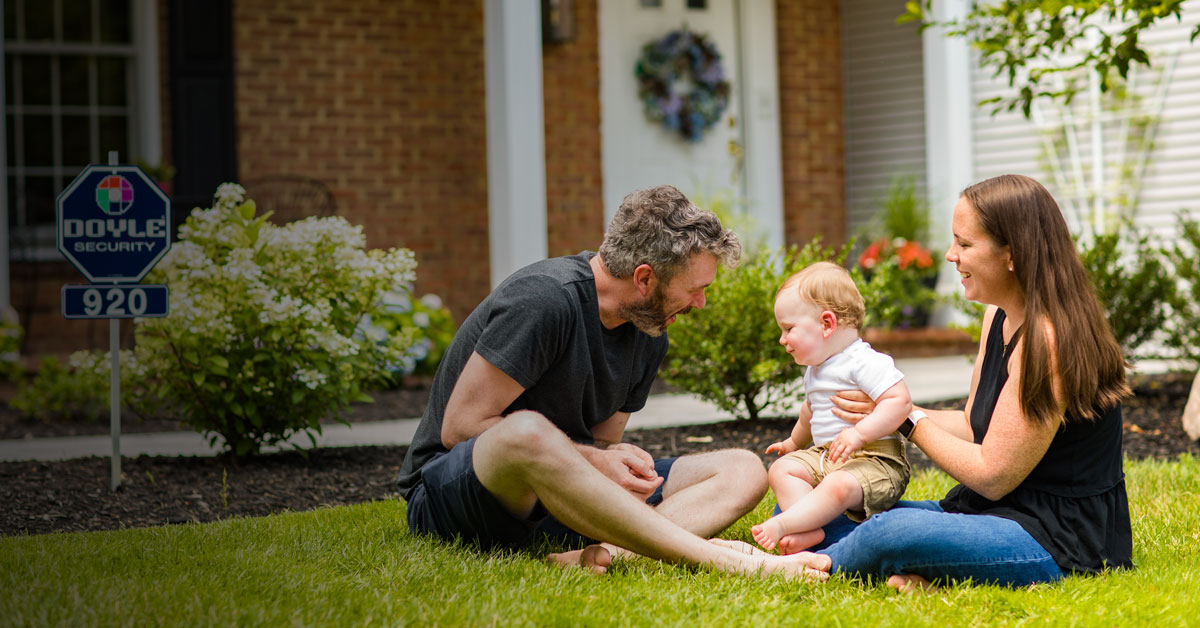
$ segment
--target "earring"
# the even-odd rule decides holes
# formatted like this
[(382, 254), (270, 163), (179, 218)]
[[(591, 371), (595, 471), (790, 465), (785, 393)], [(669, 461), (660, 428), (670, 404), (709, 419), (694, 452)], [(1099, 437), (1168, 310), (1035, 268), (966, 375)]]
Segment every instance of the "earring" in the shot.
[(1010, 262), (1008, 266), (1008, 270), (1011, 272), (1015, 271), (1014, 270), (1014, 267), (1012, 263)]

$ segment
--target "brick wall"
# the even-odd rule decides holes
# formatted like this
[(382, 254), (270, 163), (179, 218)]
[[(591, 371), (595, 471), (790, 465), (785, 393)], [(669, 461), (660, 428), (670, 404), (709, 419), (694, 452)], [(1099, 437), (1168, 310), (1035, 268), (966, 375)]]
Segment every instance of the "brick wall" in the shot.
[(543, 48), (543, 75), (547, 193), (548, 255), (553, 256), (576, 253), (584, 249), (597, 250), (605, 230), (602, 186), (601, 129), (597, 0), (575, 0), (574, 5), (576, 34), (573, 40), (558, 44), (546, 44)]
[(321, 180), (332, 189), (341, 216), (366, 227), (368, 247), (405, 247), (414, 251), (419, 261), (417, 293), (434, 292), (442, 295), (460, 320), (489, 291), (485, 87), (482, 2), (429, 3), (423, 0), (315, 0), (311, 1), (237, 0), (234, 7), (235, 82), (240, 177), (246, 181), (273, 174), (303, 175)]
[(840, 25), (838, 2), (834, 0), (777, 0), (776, 7), (779, 65), (785, 228), (785, 236), (788, 243), (805, 243), (816, 235), (821, 235), (825, 244), (841, 244), (846, 238)]

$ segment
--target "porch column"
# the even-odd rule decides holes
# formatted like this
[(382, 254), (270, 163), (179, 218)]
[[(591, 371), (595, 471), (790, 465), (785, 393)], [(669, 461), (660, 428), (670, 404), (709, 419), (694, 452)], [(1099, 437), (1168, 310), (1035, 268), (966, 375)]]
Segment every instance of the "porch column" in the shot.
[[(947, 37), (943, 28), (931, 27), (923, 32), (926, 151), (926, 187), (931, 209), (931, 237), (941, 247), (951, 242), (951, 220), (959, 192), (974, 181), (974, 159), (972, 114), (975, 106), (971, 89), (971, 54), (967, 40), (961, 37)], [(967, 0), (933, 0), (931, 18), (938, 21), (964, 17), (970, 8)], [(937, 250), (937, 259), (942, 259), (937, 290), (943, 294), (958, 291), (958, 274)], [(949, 307), (935, 315), (935, 324), (943, 324), (955, 315)]]
[(485, 38), (490, 274), (493, 287), (518, 268), (547, 257), (546, 186), (544, 143), (540, 2), (485, 0)]

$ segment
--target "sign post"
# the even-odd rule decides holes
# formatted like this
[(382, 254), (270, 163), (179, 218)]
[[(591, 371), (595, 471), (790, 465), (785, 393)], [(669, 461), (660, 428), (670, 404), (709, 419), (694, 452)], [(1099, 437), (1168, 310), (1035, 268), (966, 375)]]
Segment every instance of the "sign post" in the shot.
[(109, 151), (107, 166), (96, 164), (86, 167), (58, 197), (56, 205), (57, 248), (89, 281), (92, 285), (63, 285), (63, 313), (66, 318), (110, 319), (110, 424), (112, 439), (111, 487), (114, 491), (120, 484), (120, 318), (163, 317), (168, 314), (168, 290), (166, 285), (145, 285), (138, 283), (167, 252), (171, 245), (170, 200), (138, 166), (118, 164), (117, 152)]

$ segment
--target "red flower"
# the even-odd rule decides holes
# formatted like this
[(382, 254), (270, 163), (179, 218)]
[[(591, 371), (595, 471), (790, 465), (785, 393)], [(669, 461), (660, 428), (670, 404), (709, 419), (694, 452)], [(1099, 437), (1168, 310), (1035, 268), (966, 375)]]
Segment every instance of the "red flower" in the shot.
[(880, 261), (883, 256), (884, 249), (888, 243), (886, 239), (879, 239), (874, 242), (864, 250), (859, 259), (859, 265), (866, 269), (872, 268)]
[(907, 269), (910, 265), (915, 263), (917, 267), (922, 269), (933, 267), (933, 261), (930, 252), (915, 241), (906, 241), (896, 249), (896, 254), (899, 260), (899, 265), (902, 270)]

